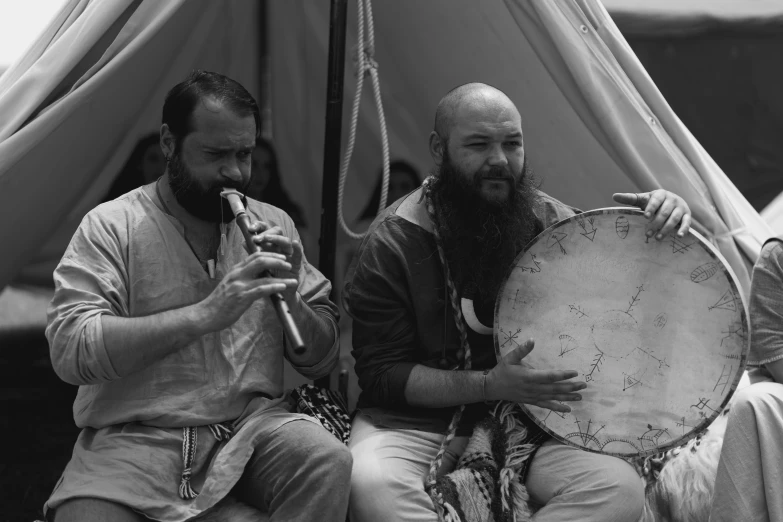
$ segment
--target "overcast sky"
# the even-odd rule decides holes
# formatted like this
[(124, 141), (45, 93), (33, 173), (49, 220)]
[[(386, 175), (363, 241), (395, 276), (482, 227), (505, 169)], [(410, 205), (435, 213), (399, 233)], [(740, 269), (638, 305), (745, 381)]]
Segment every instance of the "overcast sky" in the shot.
[(47, 24), (67, 0), (0, 0), (0, 69), (5, 69), (15, 61), (32, 43), (43, 30)]

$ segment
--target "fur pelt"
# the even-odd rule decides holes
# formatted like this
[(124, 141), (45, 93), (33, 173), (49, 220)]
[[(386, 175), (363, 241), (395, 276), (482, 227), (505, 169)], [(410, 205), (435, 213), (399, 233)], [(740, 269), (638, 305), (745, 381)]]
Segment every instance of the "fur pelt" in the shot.
[(643, 522), (708, 522), (714, 483), (726, 426), (728, 408), (727, 407), (702, 435), (689, 441), (686, 445), (668, 451), (655, 462), (651, 459), (645, 494), (645, 504)]
[[(732, 400), (729, 403), (711, 425), (701, 434), (684, 445), (653, 457), (648, 457), (642, 462), (632, 462), (638, 467), (646, 483), (644, 512), (640, 522), (708, 522), (712, 501), (715, 480)], [(751, 384), (748, 372), (744, 372), (736, 390), (741, 389)]]

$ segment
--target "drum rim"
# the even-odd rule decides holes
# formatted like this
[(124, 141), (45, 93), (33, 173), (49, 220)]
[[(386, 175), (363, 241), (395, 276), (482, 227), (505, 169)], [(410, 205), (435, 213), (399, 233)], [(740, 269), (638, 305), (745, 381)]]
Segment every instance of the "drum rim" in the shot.
[[(624, 458), (644, 457), (661, 453), (682, 446), (705, 431), (721, 414), (734, 395), (747, 365), (750, 343), (749, 315), (745, 295), (739, 290), (742, 288), (736, 275), (729, 263), (716, 247), (702, 235), (691, 227), (688, 233), (697, 239), (700, 245), (708, 254), (721, 263), (721, 269), (727, 273), (731, 290), (739, 297), (742, 305), (741, 320), (747, 334), (739, 361), (739, 365), (729, 391), (718, 408), (701, 422), (683, 435), (675, 438), (666, 443), (647, 450), (642, 449), (635, 453), (623, 453), (599, 450), (580, 445), (556, 433), (548, 427), (523, 403), (517, 403), (528, 418), (546, 433), (559, 442), (590, 452)], [(500, 356), (500, 346), (497, 332), (499, 331), (499, 312), (506, 284), (517, 265), (530, 248), (552, 231), (568, 223), (594, 215), (618, 214), (623, 215), (644, 216), (644, 211), (628, 207), (605, 207), (584, 212), (561, 220), (545, 229), (528, 242), (515, 258), (503, 277), (499, 292), (496, 297), (493, 322), (493, 344), (497, 362)]]

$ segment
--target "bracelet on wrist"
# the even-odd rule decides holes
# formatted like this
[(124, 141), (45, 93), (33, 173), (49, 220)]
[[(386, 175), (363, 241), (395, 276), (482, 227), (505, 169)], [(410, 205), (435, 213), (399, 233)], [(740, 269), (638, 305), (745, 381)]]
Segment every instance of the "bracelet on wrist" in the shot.
[(484, 402), (487, 402), (486, 391), (486, 386), (487, 376), (490, 370), (486, 368), (483, 372), (482, 381), (482, 397)]

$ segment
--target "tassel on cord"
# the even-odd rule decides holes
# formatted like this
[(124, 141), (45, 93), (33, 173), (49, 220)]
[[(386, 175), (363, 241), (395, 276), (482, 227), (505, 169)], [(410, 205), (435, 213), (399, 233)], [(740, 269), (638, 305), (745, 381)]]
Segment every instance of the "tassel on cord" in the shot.
[(191, 500), (196, 498), (199, 494), (191, 487), (192, 465), (194, 459), (197, 446), (197, 428), (193, 427), (185, 427), (183, 430), (183, 444), (182, 448), (183, 462), (183, 470), (181, 476), (181, 482), (179, 486), (179, 491), (180, 497), (186, 500)]
[[(191, 487), (192, 471), (192, 466), (195, 459), (197, 447), (197, 427), (185, 427), (183, 430), (183, 443), (182, 447), (183, 467), (179, 489), (179, 493), (180, 497), (186, 500), (193, 500), (200, 494)], [(231, 423), (215, 423), (207, 426), (217, 441), (224, 441), (229, 439), (233, 434), (233, 429)]]
[(506, 438), (506, 458), (500, 473), (500, 483), (501, 503), (504, 511), (510, 511), (516, 519), (525, 520), (531, 516), (528, 506), (529, 495), (523, 485), (520, 473), (521, 467), (535, 449), (535, 444), (524, 444), (523, 442), (527, 436), (527, 429), (515, 414), (519, 412), (519, 408), (517, 404), (505, 401), (497, 403), (493, 413), (498, 419)]
[[(226, 249), (227, 241), (227, 224), (221, 222), (220, 226), (221, 234), (220, 241), (220, 245), (219, 247), (221, 256), (224, 257)], [(222, 208), (221, 211), (222, 214)]]
[(446, 513), (443, 518), (444, 522), (461, 522), (458, 512), (456, 510), (450, 503), (444, 502), (443, 506)]
[(219, 441), (229, 440), (233, 433), (233, 429), (230, 424), (226, 423), (216, 423), (216, 424), (207, 425), (214, 437)]

